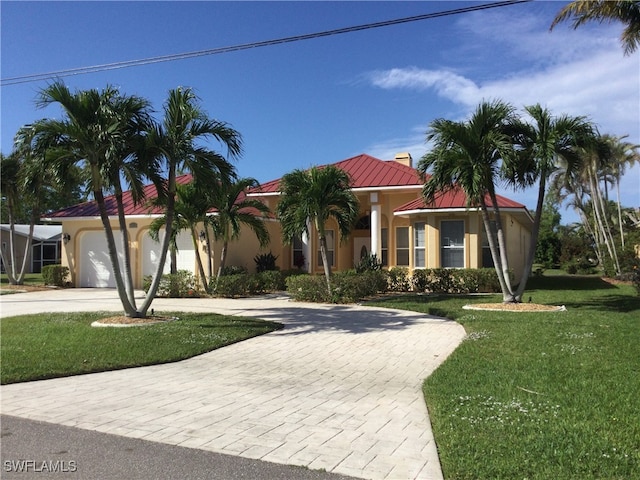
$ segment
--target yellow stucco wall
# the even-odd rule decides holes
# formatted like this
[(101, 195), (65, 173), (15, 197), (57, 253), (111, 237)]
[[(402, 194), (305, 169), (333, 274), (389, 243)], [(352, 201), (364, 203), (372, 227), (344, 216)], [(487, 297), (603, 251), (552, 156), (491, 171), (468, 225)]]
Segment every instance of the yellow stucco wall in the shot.
[[(402, 227), (408, 228), (409, 238), (409, 266), (414, 265), (414, 226), (416, 222), (425, 222), (425, 250), (426, 268), (441, 268), (440, 227), (443, 220), (462, 220), (464, 224), (464, 268), (482, 268), (482, 249), (483, 224), (478, 211), (459, 212), (427, 212), (399, 216), (393, 214), (396, 208), (416, 198), (420, 189), (377, 191), (377, 202), (372, 202), (380, 207), (380, 227), (388, 231), (388, 268), (396, 266), (396, 230)], [(295, 268), (292, 264), (293, 247), (284, 243), (278, 222), (271, 220), (265, 222), (271, 237), (271, 244), (265, 248), (260, 247), (254, 233), (244, 226), (240, 238), (229, 243), (226, 266), (242, 266), (251, 272), (255, 271), (254, 256), (270, 252), (277, 256), (277, 265), (284, 270)], [(503, 213), (509, 263), (517, 281), (523, 269), (530, 236), (530, 226), (519, 222), (525, 216)], [(79, 250), (83, 235), (87, 232), (104, 232), (100, 218), (63, 221), (63, 232), (70, 235), (71, 240), (63, 246), (62, 263), (70, 268), (73, 283), (77, 284)], [(354, 239), (370, 237), (370, 230), (354, 230), (345, 243), (340, 242), (339, 233), (336, 225), (331, 219), (325, 228), (335, 232), (335, 258), (334, 271), (351, 269), (358, 254)], [(129, 218), (131, 245), (132, 271), (136, 289), (142, 287), (143, 255), (141, 249), (142, 239), (148, 230), (152, 217)], [(311, 231), (310, 236), (310, 258), (305, 258), (313, 273), (323, 273), (323, 267), (317, 260), (319, 245), (316, 231)], [(358, 193), (362, 217), (368, 215), (373, 208), (370, 192)], [(217, 272), (222, 244), (216, 241), (213, 245), (213, 259), (212, 272)], [(202, 260), (208, 274), (206, 244), (199, 240), (198, 245)], [(270, 197), (265, 200), (271, 209), (275, 209), (278, 197)], [(198, 272), (194, 261), (193, 272)], [(117, 230), (116, 222), (111, 225)]]

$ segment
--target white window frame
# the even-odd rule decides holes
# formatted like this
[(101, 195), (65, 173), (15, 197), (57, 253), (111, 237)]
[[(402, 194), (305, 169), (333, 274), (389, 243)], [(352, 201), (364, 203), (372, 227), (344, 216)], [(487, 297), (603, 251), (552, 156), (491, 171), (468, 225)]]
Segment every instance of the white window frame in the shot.
[[(414, 222), (414, 235), (413, 250), (414, 254), (413, 258), (414, 264), (414, 268), (426, 268), (426, 222)], [(418, 263), (419, 253), (422, 252), (422, 260), (421, 265)]]
[[(335, 233), (333, 229), (324, 230), (325, 232), (327, 247), (327, 255), (330, 268), (331, 267), (335, 267)], [(317, 267), (323, 267), (322, 257), (320, 249), (320, 243), (318, 240), (317, 259)]]
[[(395, 231), (396, 247), (396, 260), (395, 265), (401, 267), (410, 267), (410, 246), (409, 227), (396, 227)], [(399, 234), (401, 231), (406, 234), (406, 246), (400, 246), (400, 239)], [(400, 263), (399, 259), (399, 255), (401, 252), (404, 253), (406, 252), (406, 263)]]
[[(440, 246), (441, 254), (440, 263), (442, 268), (465, 268), (465, 251), (466, 247), (465, 243), (465, 224), (464, 220), (442, 220), (440, 223)], [(443, 224), (452, 223), (462, 224), (462, 244), (460, 245), (447, 243), (446, 241), (449, 237), (444, 237)], [(445, 256), (444, 254), (446, 250), (450, 250), (461, 251), (462, 255), (462, 265), (445, 265)]]

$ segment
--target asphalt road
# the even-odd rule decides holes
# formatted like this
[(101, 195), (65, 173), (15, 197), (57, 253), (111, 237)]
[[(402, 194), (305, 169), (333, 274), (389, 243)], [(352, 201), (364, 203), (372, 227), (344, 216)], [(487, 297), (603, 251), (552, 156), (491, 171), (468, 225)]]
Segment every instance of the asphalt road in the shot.
[(2, 468), (0, 475), (1, 479), (40, 480), (48, 479), (63, 480), (69, 479), (78, 480), (219, 480), (260, 479), (307, 480), (338, 480), (352, 478), (306, 468), (272, 463), (148, 441), (25, 419), (2, 414), (1, 419), (1, 452)]

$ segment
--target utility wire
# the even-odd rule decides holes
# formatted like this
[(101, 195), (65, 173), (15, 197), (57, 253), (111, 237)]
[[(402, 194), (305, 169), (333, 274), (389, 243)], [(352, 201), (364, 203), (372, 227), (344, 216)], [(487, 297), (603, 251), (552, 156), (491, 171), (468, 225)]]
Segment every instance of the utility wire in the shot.
[(529, 2), (533, 0), (506, 0), (497, 2), (443, 11), (360, 25), (306, 34), (269, 40), (183, 53), (166, 55), (97, 65), (60, 70), (43, 73), (9, 77), (0, 80), (0, 86), (7, 86), (63, 77), (132, 67), (226, 53), (294, 42), (343, 34), (412, 22), (507, 6)]

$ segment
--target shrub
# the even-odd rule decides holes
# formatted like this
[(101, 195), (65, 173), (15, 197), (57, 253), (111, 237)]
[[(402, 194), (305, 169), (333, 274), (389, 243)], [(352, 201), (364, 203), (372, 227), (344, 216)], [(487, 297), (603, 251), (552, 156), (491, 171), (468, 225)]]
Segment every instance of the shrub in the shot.
[(411, 284), (413, 291), (418, 292), (425, 292), (429, 290), (431, 281), (430, 276), (430, 270), (424, 269), (417, 269), (413, 271), (411, 279)]
[(302, 275), (292, 275), (286, 278), (286, 283), (287, 291), (293, 299), (298, 301), (319, 302), (329, 302), (330, 300), (325, 279), (323, 275), (312, 275), (304, 274)]
[(256, 276), (261, 286), (260, 290), (264, 292), (272, 292), (285, 290), (286, 286), (285, 281), (285, 277), (281, 271), (277, 270), (265, 270), (267, 271), (262, 271), (256, 274)]
[(332, 286), (331, 303), (354, 303), (360, 301), (377, 293), (386, 291), (387, 285), (387, 280), (386, 275), (381, 271), (377, 271), (373, 270), (360, 273), (354, 270), (339, 272), (332, 276)]
[[(180, 270), (175, 274), (164, 274), (161, 278), (158, 289), (155, 297), (174, 298), (199, 297), (200, 293), (198, 289), (195, 277), (189, 270)], [(150, 289), (153, 277), (150, 275), (143, 278), (143, 288), (146, 293)]]
[(232, 298), (243, 296), (254, 295), (261, 292), (261, 286), (257, 276), (246, 273), (237, 273), (239, 274), (224, 275), (217, 279), (211, 279), (211, 289), (215, 295), (223, 297)]
[(355, 265), (355, 270), (357, 273), (361, 273), (369, 271), (380, 271), (382, 268), (382, 261), (378, 260), (377, 255), (374, 253), (366, 256), (360, 259), (359, 263)]
[(269, 252), (268, 254), (266, 253), (254, 256), (254, 261), (256, 264), (256, 269), (258, 273), (266, 271), (274, 271), (278, 269), (276, 265), (276, 261), (278, 257)]
[(395, 292), (405, 292), (409, 291), (411, 286), (410, 281), (408, 274), (408, 269), (403, 267), (392, 267), (388, 272), (388, 290)]
[(65, 286), (70, 273), (68, 267), (60, 265), (47, 265), (42, 268), (42, 275), (45, 285), (51, 285), (61, 287)]
[(328, 292), (325, 277), (321, 275), (301, 275), (291, 276), (286, 279), (287, 291), (293, 299), (299, 301), (333, 303), (354, 303), (380, 292), (386, 291), (387, 285), (387, 274), (383, 271), (371, 271), (359, 273), (354, 270), (335, 273), (331, 278), (332, 287), (331, 296)]
[(226, 266), (222, 269), (221, 276), (237, 275), (238, 274), (248, 273), (247, 269), (242, 266), (238, 266), (233, 265), (229, 266)]

